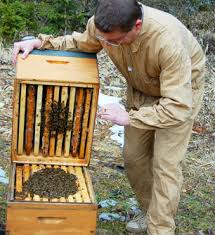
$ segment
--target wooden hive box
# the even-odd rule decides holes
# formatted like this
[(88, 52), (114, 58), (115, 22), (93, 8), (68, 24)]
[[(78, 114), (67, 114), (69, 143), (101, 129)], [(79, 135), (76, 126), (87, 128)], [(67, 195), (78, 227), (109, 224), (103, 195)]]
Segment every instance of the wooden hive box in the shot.
[[(93, 133), (98, 100), (99, 86), (96, 56), (92, 54), (72, 52), (64, 52), (47, 50), (43, 51), (35, 50), (29, 56), (26, 60), (22, 60), (20, 56), (18, 57), (16, 77), (14, 84), (13, 117), (12, 144), (12, 162), (8, 200), (6, 234), (13, 235), (81, 235), (95, 234), (96, 230), (97, 205), (89, 173), (87, 167), (90, 161)], [(48, 198), (37, 195), (23, 194), (23, 185), (34, 173), (45, 168), (59, 168), (77, 177), (76, 183), (78, 187), (76, 194), (67, 197), (55, 198)]]

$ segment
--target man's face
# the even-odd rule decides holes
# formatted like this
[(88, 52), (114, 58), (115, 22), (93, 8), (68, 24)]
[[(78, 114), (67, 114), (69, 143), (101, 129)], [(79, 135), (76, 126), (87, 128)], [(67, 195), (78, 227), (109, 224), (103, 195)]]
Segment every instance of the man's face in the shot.
[(133, 28), (128, 32), (117, 31), (106, 33), (100, 32), (98, 29), (96, 33), (96, 38), (101, 41), (105, 43), (108, 46), (118, 46), (121, 44), (129, 45), (130, 44), (137, 38), (141, 29), (142, 24), (142, 20), (137, 20), (137, 21)]

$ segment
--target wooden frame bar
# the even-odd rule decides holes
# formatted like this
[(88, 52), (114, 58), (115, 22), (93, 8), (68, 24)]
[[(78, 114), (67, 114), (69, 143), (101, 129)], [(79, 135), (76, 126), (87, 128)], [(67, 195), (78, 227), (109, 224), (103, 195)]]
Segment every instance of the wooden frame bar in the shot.
[(87, 139), (86, 149), (85, 156), (86, 161), (89, 163), (92, 149), (93, 133), (95, 122), (96, 115), (97, 109), (98, 98), (99, 92), (99, 86), (95, 86), (97, 87), (94, 87), (92, 101), (91, 108), (91, 112), (90, 116), (88, 132)]
[[(55, 149), (56, 137), (56, 133), (57, 135), (56, 131), (53, 131), (51, 132), (50, 143), (49, 156), (54, 156), (55, 154)], [(59, 99), (60, 88), (59, 86), (55, 86), (54, 89), (54, 96), (53, 101), (57, 103), (58, 103)]]
[(88, 126), (89, 117), (90, 113), (90, 107), (92, 95), (91, 94), (91, 90), (87, 89), (86, 91), (86, 95), (85, 106), (83, 118), (82, 127), (81, 140), (80, 145), (80, 149), (79, 158), (83, 159), (85, 156), (85, 146), (87, 138)]
[(22, 154), (23, 153), (24, 143), (24, 135), (25, 119), (25, 114), (26, 98), (26, 84), (22, 84), (21, 87), (21, 91), (20, 104), (19, 121), (19, 130), (18, 147), (18, 154)]
[(37, 91), (37, 96), (36, 113), (35, 127), (35, 131), (34, 148), (34, 155), (37, 156), (38, 156), (39, 152), (40, 144), (40, 138), (41, 122), (41, 118), (42, 104), (43, 88), (43, 86), (39, 85)]
[(26, 119), (25, 137), (25, 149), (26, 155), (30, 155), (31, 152), (33, 148), (34, 127), (35, 111), (36, 89), (34, 85), (29, 85), (27, 88), (27, 99), (26, 104), (27, 102)]
[(72, 140), (72, 144), (71, 142), (72, 148), (72, 156), (75, 158), (78, 152), (78, 148), (80, 135), (81, 127), (81, 122), (83, 110), (84, 92), (83, 88), (79, 88), (77, 91), (76, 102), (76, 107), (74, 119), (73, 131)]
[[(71, 122), (71, 126), (73, 121), (74, 108), (75, 102), (76, 88), (72, 87), (71, 86), (70, 91), (69, 105), (69, 109), (70, 117), (68, 118), (68, 122)], [(70, 152), (71, 138), (71, 130), (67, 130), (66, 132), (65, 145), (64, 156), (67, 157), (68, 157)]]
[[(56, 155), (58, 157), (60, 157), (62, 154), (62, 147), (63, 143), (64, 133), (59, 133), (57, 137)], [(61, 96), (61, 105), (66, 108), (66, 106), (68, 98), (68, 87), (62, 87)]]
[(53, 92), (53, 87), (51, 86), (47, 86), (46, 96), (45, 111), (45, 124), (44, 131), (42, 139), (42, 145), (43, 155), (46, 157), (48, 155), (49, 149), (49, 115), (51, 107)]
[(19, 152), (17, 151), (18, 145), (18, 137), (19, 117), (20, 99), (20, 92), (21, 86), (19, 82), (18, 81), (14, 81), (14, 90), (13, 107), (13, 117), (12, 134), (13, 132), (12, 139), (12, 146), (11, 150), (12, 154), (12, 159), (13, 161), (16, 157), (16, 154)]

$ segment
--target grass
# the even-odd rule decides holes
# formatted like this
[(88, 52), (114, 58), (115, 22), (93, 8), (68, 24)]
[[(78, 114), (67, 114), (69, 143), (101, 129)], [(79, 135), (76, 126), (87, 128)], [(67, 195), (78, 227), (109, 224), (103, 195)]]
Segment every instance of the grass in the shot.
[(6, 219), (6, 201), (7, 187), (4, 185), (0, 183), (0, 223), (3, 223), (1, 222), (5, 223)]

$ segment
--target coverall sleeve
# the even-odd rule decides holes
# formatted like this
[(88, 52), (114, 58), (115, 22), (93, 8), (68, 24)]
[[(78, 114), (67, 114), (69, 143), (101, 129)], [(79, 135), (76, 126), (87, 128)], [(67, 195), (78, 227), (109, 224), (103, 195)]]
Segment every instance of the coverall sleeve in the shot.
[(160, 41), (162, 46), (158, 51), (155, 56), (157, 56), (160, 69), (161, 69), (160, 80), (160, 91), (161, 97), (158, 103), (148, 107), (141, 106), (138, 111), (131, 110), (129, 113), (129, 117), (130, 125), (137, 128), (143, 129), (147, 129), (168, 128), (180, 125), (191, 117), (192, 113), (192, 96), (191, 75), (192, 77), (191, 59), (187, 51), (178, 43), (173, 40), (166, 40)]
[(56, 37), (56, 38), (51, 35), (39, 34), (38, 37), (42, 42), (40, 49), (49, 49), (62, 50), (79, 51), (92, 53), (96, 53), (100, 51), (102, 47), (100, 43), (95, 37), (95, 32), (94, 17), (91, 17), (88, 22), (87, 25), (85, 32), (81, 33), (75, 32), (75, 31), (71, 34), (73, 35), (68, 35)]

